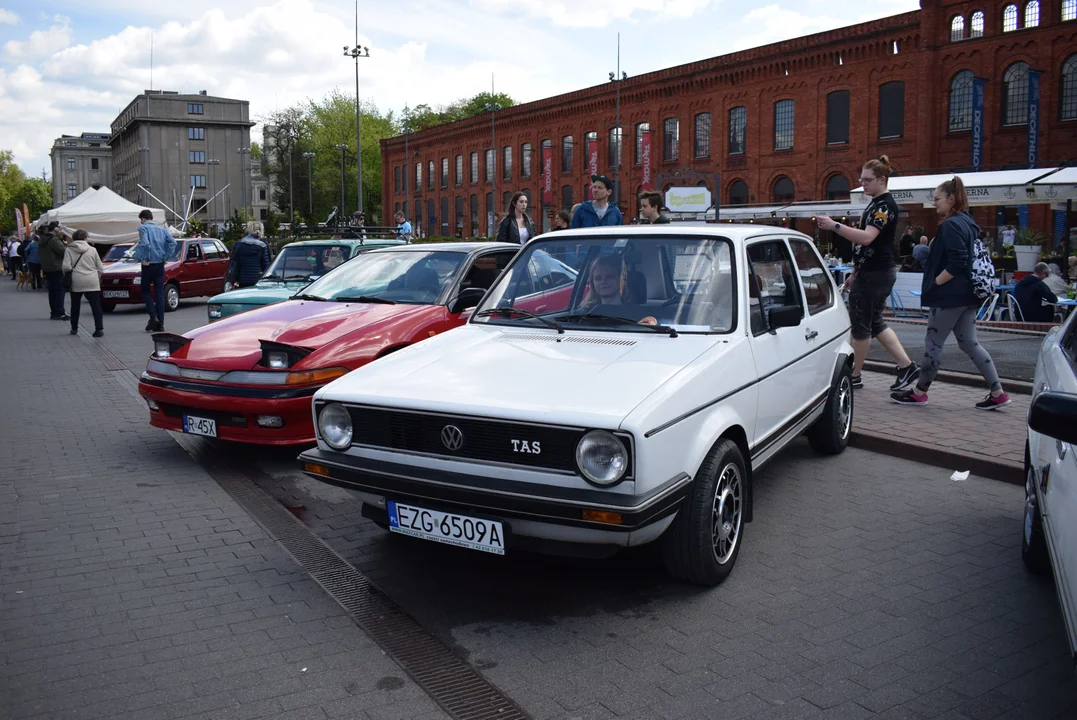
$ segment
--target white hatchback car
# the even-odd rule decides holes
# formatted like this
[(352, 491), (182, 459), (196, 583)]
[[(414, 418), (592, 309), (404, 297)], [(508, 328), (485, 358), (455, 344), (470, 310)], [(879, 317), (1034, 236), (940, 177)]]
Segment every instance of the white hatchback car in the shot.
[[(482, 300), (467, 325), (374, 362), (324, 387), (313, 400), (319, 446), (300, 455), (300, 465), (311, 477), (360, 492), (365, 515), (394, 532), (498, 554), (517, 548), (597, 556), (660, 539), (669, 572), (685, 581), (713, 585), (725, 578), (734, 565), (752, 509), (753, 474), (804, 430), (816, 451), (836, 454), (846, 447), (853, 418), (850, 321), (832, 277), (808, 236), (778, 228), (733, 225), (659, 226), (584, 229), (546, 234), (528, 243)], [(553, 258), (577, 272), (548, 273)]]
[(1033, 388), (1035, 393), (1028, 417), (1028, 442), (1026, 448), (1026, 498), (1022, 542), (1022, 557), (1028, 569), (1041, 574), (1049, 573), (1052, 569), (1074, 661), (1077, 665), (1077, 313), (1072, 313), (1066, 324), (1051, 331), (1045, 339), (1037, 363)]

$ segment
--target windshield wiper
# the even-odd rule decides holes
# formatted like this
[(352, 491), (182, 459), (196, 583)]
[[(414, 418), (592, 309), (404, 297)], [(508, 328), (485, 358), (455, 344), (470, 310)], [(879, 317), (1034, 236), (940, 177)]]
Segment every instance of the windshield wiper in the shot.
[(673, 327), (661, 325), (640, 324), (639, 322), (623, 317), (599, 314), (585, 313), (572, 313), (574, 314), (560, 315), (557, 319), (561, 321), (573, 321), (578, 323), (585, 321), (597, 321), (598, 323), (614, 325), (631, 325), (644, 330), (666, 334), (670, 337), (678, 337), (678, 333)]
[(289, 299), (307, 300), (314, 301), (326, 301), (326, 298), (321, 297), (316, 295), (308, 294), (298, 294), (293, 296)]
[(547, 326), (561, 334), (565, 332), (563, 327), (556, 321), (525, 310), (508, 307), (502, 308), (492, 308), (475, 313), (475, 317), (486, 317), (495, 316), (509, 318), (516, 316), (538, 320)]
[(359, 296), (340, 296), (333, 298), (333, 301), (338, 302), (356, 302), (378, 304), (386, 304), (393, 305), (397, 304), (396, 302), (388, 299), (373, 296), (361, 295)]

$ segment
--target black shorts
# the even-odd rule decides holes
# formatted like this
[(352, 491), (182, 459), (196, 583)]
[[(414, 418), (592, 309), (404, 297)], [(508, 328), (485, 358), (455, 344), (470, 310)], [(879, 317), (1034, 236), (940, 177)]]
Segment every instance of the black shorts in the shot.
[(859, 271), (855, 274), (849, 296), (849, 311), (852, 329), (851, 333), (854, 340), (874, 338), (887, 329), (887, 324), (883, 321), (882, 312), (896, 280), (896, 267), (889, 270), (871, 271)]

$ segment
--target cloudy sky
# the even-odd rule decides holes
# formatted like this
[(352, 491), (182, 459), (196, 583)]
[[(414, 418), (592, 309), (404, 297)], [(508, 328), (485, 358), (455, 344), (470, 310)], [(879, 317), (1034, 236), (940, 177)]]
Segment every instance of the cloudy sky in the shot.
[[(150, 47), (153, 36), (153, 88), (249, 99), (253, 120), (292, 103), (354, 86), (354, 65), (340, 54), (344, 44), (354, 44), (355, 4), (346, 0), (190, 0), (163, 2), (159, 0), (0, 0), (0, 148), (13, 150), (17, 161), (32, 175), (49, 166), (48, 153), (54, 139), (65, 133), (105, 132), (121, 108), (150, 84)], [(828, 0), (455, 0), (359, 0), (359, 44), (370, 46), (370, 58), (361, 60), (361, 94), (382, 108), (394, 110), (424, 102), (434, 106), (490, 88), (491, 72), (496, 73), (496, 88), (523, 102), (602, 83), (616, 64), (616, 36), (621, 32), (621, 69), (632, 75), (918, 8), (919, 0), (876, 0), (855, 4)]]

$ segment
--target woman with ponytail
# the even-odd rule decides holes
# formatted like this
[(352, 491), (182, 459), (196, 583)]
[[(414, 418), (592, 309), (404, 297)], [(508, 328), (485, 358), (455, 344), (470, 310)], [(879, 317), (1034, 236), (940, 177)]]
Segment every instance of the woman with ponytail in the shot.
[(843, 290), (848, 291), (854, 361), (852, 380), (854, 388), (862, 387), (861, 371), (870, 349), (872, 339), (876, 338), (898, 365), (898, 375), (890, 390), (895, 391), (905, 389), (918, 377), (919, 369), (909, 358), (896, 334), (883, 322), (882, 313), (896, 280), (895, 238), (899, 214), (898, 206), (888, 190), (888, 180), (893, 170), (887, 155), (868, 161), (862, 168), (860, 179), (865, 196), (872, 199), (861, 217), (860, 228), (844, 225), (827, 216), (818, 216), (817, 223), (821, 229), (832, 231), (853, 243), (854, 269)]
[(943, 220), (933, 241), (924, 268), (921, 304), (930, 309), (920, 376), (915, 388), (893, 393), (891, 397), (895, 403), (922, 406), (928, 403), (928, 390), (940, 367), (943, 347), (951, 332), (955, 335), (959, 348), (971, 359), (985, 379), (990, 389), (990, 394), (974, 407), (983, 410), (995, 410), (1010, 403), (989, 353), (978, 343), (975, 322), (979, 302), (974, 291), (972, 269), (976, 245), (980, 230), (970, 215), (966, 191), (961, 179), (956, 176), (935, 188), (933, 200), (937, 213)]

